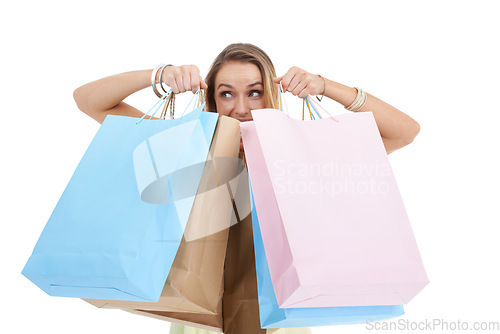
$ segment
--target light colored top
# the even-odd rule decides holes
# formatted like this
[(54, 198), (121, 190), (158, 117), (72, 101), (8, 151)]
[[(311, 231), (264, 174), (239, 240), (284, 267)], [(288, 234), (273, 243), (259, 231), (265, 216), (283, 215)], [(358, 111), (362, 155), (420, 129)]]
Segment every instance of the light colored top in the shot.
[[(219, 334), (216, 332), (210, 331), (182, 325), (174, 323), (170, 323), (170, 334)], [(268, 329), (266, 334), (310, 334), (312, 333), (310, 328), (283, 328), (279, 329)]]

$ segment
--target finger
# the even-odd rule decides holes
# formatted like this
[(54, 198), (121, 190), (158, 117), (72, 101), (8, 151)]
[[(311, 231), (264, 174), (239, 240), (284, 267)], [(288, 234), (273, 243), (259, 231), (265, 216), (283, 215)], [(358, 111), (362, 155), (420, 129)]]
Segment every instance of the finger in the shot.
[(200, 76), (201, 86), (200, 85), (201, 89), (207, 89), (208, 87), (208, 85), (204, 82), (202, 78)]
[(191, 84), (192, 92), (195, 93), (199, 90), (197, 89), (206, 89), (207, 87), (199, 73), (199, 71), (196, 67), (196, 70), (191, 73)]
[(285, 93), (287, 91), (292, 91), (295, 86), (291, 87), (290, 87), (292, 82), (296, 76), (300, 73), (301, 69), (293, 65), (283, 77), (282, 81), (281, 82), (282, 85)]
[(175, 77), (168, 81), (172, 81), (169, 83), (167, 83), (170, 87), (173, 93), (178, 94), (179, 92), (179, 88), (176, 82)]
[(300, 75), (300, 80), (292, 91), (292, 95), (293, 93), (296, 97), (297, 96), (305, 89), (309, 92), (311, 91), (311, 79), (306, 73)]
[(305, 88), (300, 91), (297, 95), (298, 97), (303, 99), (304, 98), (311, 94), (311, 88), (308, 86), (305, 87)]
[(183, 80), (184, 92), (189, 91), (192, 89), (191, 82), (191, 78), (190, 73), (188, 73), (183, 76)]
[(177, 91), (174, 91), (174, 93), (179, 94), (179, 93), (183, 93), (185, 91), (183, 86), (182, 77), (180, 76), (176, 76), (175, 79), (175, 86), (177, 87)]
[(290, 82), (289, 86), (288, 87), (288, 91), (292, 92), (292, 94), (297, 95), (297, 93), (301, 91), (304, 87), (303, 84), (303, 74), (299, 73), (296, 73)]
[(296, 96), (299, 96), (301, 92), (302, 92), (307, 89), (307, 83), (303, 81), (302, 81), (292, 90), (292, 94)]
[(273, 82), (276, 83), (280, 83), (280, 81), (282, 81), (283, 76), (279, 76), (281, 77), (277, 77), (273, 79)]
[(283, 76), (281, 81), (281, 85), (283, 88), (283, 92), (284, 92), (288, 91), (290, 84), (291, 81), (294, 77), (295, 73), (289, 71)]
[(181, 70), (178, 76), (176, 76), (176, 82), (180, 93), (184, 93), (186, 91), (185, 82), (185, 75), (182, 70)]
[(183, 93), (187, 91), (191, 90), (190, 77), (190, 70), (191, 72), (190, 66), (184, 65), (182, 66), (181, 67), (181, 73), (182, 77), (180, 78), (181, 82), (180, 87), (182, 86), (181, 92)]
[(191, 71), (190, 76), (190, 81), (189, 86), (190, 84), (190, 90), (193, 92), (191, 93), (196, 93), (200, 86), (200, 78), (199, 73), (196, 72), (198, 71)]
[(292, 92), (295, 90), (302, 80), (304, 75), (303, 70), (295, 66), (291, 68), (290, 72), (291, 76), (290, 75), (290, 80), (287, 87), (287, 91)]

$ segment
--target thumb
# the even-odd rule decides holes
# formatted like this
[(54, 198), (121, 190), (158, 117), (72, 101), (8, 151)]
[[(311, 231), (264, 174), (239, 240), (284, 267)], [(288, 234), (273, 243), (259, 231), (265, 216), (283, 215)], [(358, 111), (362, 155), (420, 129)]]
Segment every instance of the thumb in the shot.
[(280, 83), (283, 78), (283, 76), (279, 76), (281, 77), (277, 77), (273, 79), (273, 82), (276, 83)]
[(201, 81), (201, 86), (200, 84), (201, 89), (207, 89), (208, 87), (206, 83), (202, 80)]

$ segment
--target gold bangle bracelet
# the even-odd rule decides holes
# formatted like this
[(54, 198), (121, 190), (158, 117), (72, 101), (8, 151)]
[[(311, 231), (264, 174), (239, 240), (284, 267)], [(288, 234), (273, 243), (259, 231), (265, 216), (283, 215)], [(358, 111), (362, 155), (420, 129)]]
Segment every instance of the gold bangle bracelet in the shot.
[(351, 105), (345, 107), (347, 110), (355, 112), (361, 110), (364, 106), (365, 105), (367, 100), (367, 96), (365, 92), (359, 88), (357, 87), (353, 87), (357, 90), (357, 94), (355, 99), (351, 104)]

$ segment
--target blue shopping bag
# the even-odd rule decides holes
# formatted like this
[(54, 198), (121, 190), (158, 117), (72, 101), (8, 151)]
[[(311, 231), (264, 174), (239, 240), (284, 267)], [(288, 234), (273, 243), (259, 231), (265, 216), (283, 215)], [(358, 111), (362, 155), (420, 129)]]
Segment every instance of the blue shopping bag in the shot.
[(262, 328), (278, 328), (301, 327), (335, 325), (358, 324), (366, 323), (369, 320), (377, 321), (394, 318), (404, 314), (404, 310), (402, 305), (330, 307), (300, 308), (279, 308), (275, 293), (273, 287), (257, 216), (257, 210), (255, 206), (252, 192), (250, 187), (251, 209), (254, 243), (255, 259), (257, 280), (260, 321)]
[(203, 105), (180, 119), (152, 120), (113, 115), (107, 116), (81, 160), (49, 219), (33, 251), (22, 272), (25, 276), (49, 295), (95, 299), (105, 299), (156, 302), (159, 298), (178, 248), (193, 204), (218, 119), (218, 113), (202, 112)]

